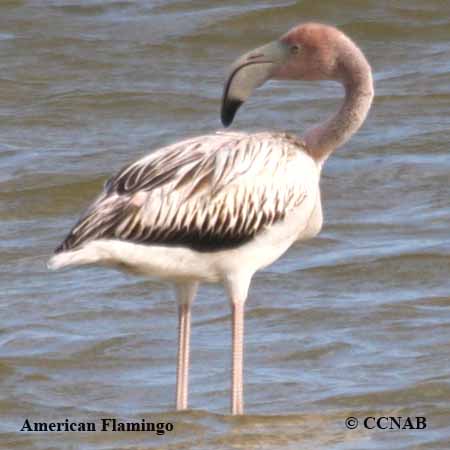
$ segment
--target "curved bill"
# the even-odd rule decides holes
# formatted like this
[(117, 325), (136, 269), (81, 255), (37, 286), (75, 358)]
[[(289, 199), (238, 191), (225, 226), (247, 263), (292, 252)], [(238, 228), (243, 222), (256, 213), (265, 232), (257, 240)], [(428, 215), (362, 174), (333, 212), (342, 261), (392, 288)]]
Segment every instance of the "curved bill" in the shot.
[(272, 76), (278, 67), (286, 61), (288, 54), (288, 47), (278, 40), (251, 51), (245, 54), (235, 61), (232, 65), (224, 87), (221, 112), (221, 121), (226, 128), (231, 124), (238, 109), (252, 93), (254, 89), (260, 86)]

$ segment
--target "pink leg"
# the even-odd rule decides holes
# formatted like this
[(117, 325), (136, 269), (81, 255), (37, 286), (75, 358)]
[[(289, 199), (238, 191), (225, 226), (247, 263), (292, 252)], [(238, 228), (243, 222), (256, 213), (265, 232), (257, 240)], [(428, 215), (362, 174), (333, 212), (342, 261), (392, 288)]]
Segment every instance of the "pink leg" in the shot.
[(231, 406), (231, 413), (234, 415), (242, 415), (244, 412), (243, 389), (243, 361), (244, 327), (244, 309), (249, 286), (251, 279), (251, 275), (240, 273), (231, 274), (226, 278), (225, 283), (230, 298), (232, 313), (232, 373)]
[(232, 305), (232, 388), (231, 409), (233, 415), (239, 415), (243, 414), (243, 351), (244, 329), (244, 303), (237, 303)]
[(178, 315), (178, 347), (177, 370), (176, 406), (177, 411), (187, 409), (188, 403), (188, 381), (189, 367), (190, 345), (191, 310), (191, 305), (195, 296), (198, 285), (197, 283), (177, 285)]

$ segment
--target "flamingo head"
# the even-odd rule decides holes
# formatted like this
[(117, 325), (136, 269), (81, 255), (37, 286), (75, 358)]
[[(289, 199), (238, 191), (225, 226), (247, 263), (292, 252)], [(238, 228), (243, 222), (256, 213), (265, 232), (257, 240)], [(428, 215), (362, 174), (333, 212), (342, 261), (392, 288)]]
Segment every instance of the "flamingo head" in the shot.
[(254, 89), (260, 86), (269, 79), (290, 80), (335, 80), (345, 83), (346, 78), (344, 64), (340, 64), (346, 56), (351, 58), (352, 52), (359, 50), (348, 37), (334, 27), (315, 23), (308, 23), (296, 26), (277, 40), (249, 52), (237, 59), (232, 65), (225, 83), (222, 101), (221, 118), (223, 125), (227, 127), (231, 124), (238, 109), (252, 93)]

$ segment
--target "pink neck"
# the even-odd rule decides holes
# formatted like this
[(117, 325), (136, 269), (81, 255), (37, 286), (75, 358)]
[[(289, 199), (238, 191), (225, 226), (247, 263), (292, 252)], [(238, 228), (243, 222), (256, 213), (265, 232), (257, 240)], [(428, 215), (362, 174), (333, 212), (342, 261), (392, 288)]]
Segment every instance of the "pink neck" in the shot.
[(366, 117), (370, 108), (374, 94), (372, 76), (370, 66), (361, 51), (356, 46), (352, 51), (352, 58), (345, 58), (337, 80), (342, 83), (345, 89), (345, 99), (338, 112), (333, 116), (323, 123), (305, 133), (304, 139), (310, 152), (316, 161), (322, 164), (335, 149), (343, 145), (360, 128)]

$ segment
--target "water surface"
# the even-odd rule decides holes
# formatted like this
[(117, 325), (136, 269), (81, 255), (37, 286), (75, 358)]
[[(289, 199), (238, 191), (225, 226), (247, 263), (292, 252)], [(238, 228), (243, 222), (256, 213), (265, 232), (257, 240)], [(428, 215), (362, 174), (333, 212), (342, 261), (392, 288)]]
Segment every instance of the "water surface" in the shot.
[[(244, 2), (159, 1), (9, 0), (0, 2), (0, 228), (1, 232), (0, 447), (11, 449), (299, 449), (448, 449), (450, 440), (449, 376), (450, 340), (450, 208), (450, 4), (446, 1), (260, 1)], [(337, 25), (358, 42), (373, 65), (377, 96), (365, 127), (327, 162), (322, 179), (325, 225), (319, 238), (295, 246), (275, 264), (255, 276), (247, 307), (245, 374), (246, 417), (229, 417), (230, 312), (221, 286), (203, 286), (195, 304), (193, 325), (190, 411), (175, 414), (176, 306), (169, 286), (100, 269), (48, 273), (44, 263), (86, 205), (95, 197), (106, 178), (126, 163), (177, 139), (218, 130), (220, 101), (225, 69), (241, 53), (271, 40), (301, 21), (316, 20)], [(336, 109), (343, 93), (335, 84), (275, 83), (265, 85), (239, 112), (233, 129), (256, 130), (273, 128), (299, 133)], [(67, 417), (77, 422), (107, 418), (174, 422), (175, 431), (162, 436), (143, 433), (17, 433), (26, 417), (36, 421), (60, 421)], [(361, 419), (368, 416), (427, 416), (428, 429), (419, 431), (346, 430), (343, 420), (350, 415)]]

